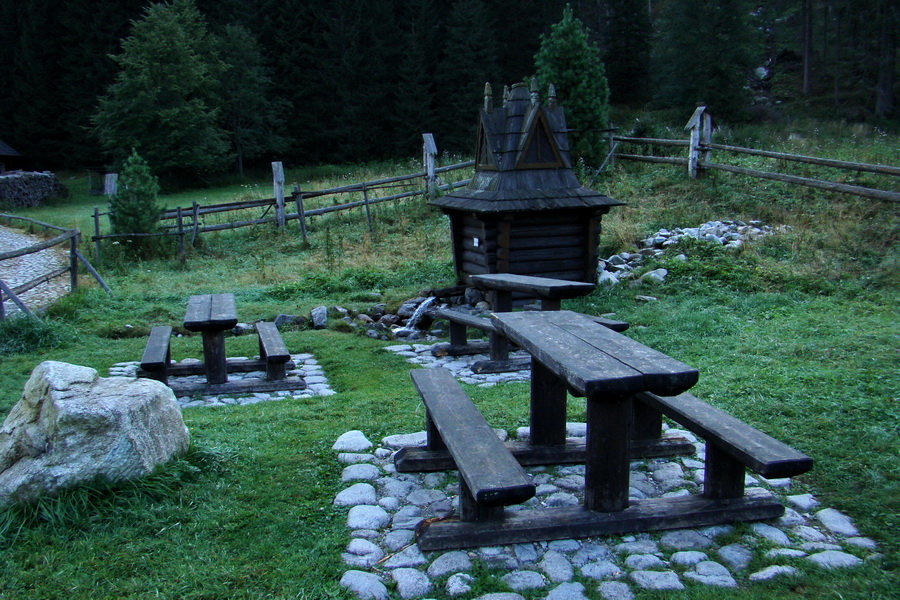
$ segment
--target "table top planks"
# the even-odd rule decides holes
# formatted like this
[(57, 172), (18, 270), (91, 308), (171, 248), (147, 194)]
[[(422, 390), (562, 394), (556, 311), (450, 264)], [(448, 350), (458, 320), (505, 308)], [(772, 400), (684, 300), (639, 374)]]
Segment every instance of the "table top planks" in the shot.
[(590, 283), (505, 273), (497, 273), (495, 274), (486, 274), (472, 275), (471, 279), (476, 285), (487, 289), (534, 294), (541, 298), (556, 299), (568, 299), (583, 296), (592, 292), (596, 286)]
[(185, 328), (191, 331), (220, 331), (234, 327), (238, 321), (234, 294), (209, 294), (207, 295), (195, 295), (190, 297), (184, 321)]
[(596, 323), (587, 316), (569, 311), (531, 312), (494, 313), (491, 320), (508, 338), (565, 381), (574, 395), (589, 397), (606, 395), (631, 394), (647, 391), (662, 395), (674, 395), (684, 392), (699, 380), (698, 370)]

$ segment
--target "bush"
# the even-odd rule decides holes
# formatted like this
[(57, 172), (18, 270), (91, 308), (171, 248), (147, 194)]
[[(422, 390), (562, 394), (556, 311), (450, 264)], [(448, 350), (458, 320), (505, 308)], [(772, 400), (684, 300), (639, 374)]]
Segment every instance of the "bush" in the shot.
[(46, 320), (42, 321), (23, 315), (0, 320), (0, 355), (32, 352), (42, 349), (59, 347), (66, 344), (74, 338), (72, 331), (62, 322)]
[[(152, 233), (157, 230), (163, 207), (157, 204), (157, 199), (160, 189), (157, 178), (152, 174), (146, 161), (133, 150), (131, 156), (125, 161), (118, 180), (119, 192), (110, 198), (109, 217), (113, 233), (121, 234), (126, 233), (143, 234)], [(135, 238), (132, 242), (135, 248), (145, 253), (154, 246), (147, 238)]]

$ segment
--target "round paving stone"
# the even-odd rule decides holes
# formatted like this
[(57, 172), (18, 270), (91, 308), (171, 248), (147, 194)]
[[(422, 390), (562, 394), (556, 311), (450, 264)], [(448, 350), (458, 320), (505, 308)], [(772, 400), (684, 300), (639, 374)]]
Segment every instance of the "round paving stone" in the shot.
[(377, 501), (377, 494), (374, 486), (368, 483), (356, 483), (338, 493), (335, 498), (333, 504), (336, 506), (345, 506), (374, 505)]
[(808, 560), (819, 566), (828, 569), (845, 568), (856, 566), (864, 561), (850, 554), (836, 550), (826, 550), (806, 557)]
[(641, 588), (653, 590), (683, 590), (684, 586), (681, 582), (677, 574), (671, 571), (636, 571), (631, 573), (631, 577)]
[(387, 525), (390, 521), (390, 516), (381, 506), (362, 505), (351, 507), (348, 515), (347, 526), (351, 529), (379, 529)]
[(402, 599), (407, 599), (420, 598), (431, 591), (431, 583), (428, 577), (419, 570), (411, 568), (399, 568), (390, 573), (396, 583), (398, 591)]
[(736, 582), (726, 567), (714, 561), (702, 561), (696, 565), (694, 570), (684, 573), (685, 577), (703, 584), (718, 587), (737, 587)]
[(443, 554), (433, 561), (427, 570), (429, 576), (436, 578), (452, 573), (456, 573), (464, 571), (469, 571), (472, 567), (472, 563), (467, 553), (463, 551), (452, 551)]
[(611, 581), (600, 583), (598, 590), (604, 600), (634, 600), (634, 595), (629, 586), (625, 582)]
[(571, 583), (563, 583), (555, 588), (547, 595), (546, 600), (588, 600), (584, 593), (585, 589), (582, 583), (573, 582)]
[(388, 600), (389, 596), (386, 586), (381, 582), (377, 576), (373, 574), (355, 570), (351, 570), (344, 573), (340, 581), (340, 585), (350, 590), (357, 595), (360, 600)]
[(544, 578), (541, 574), (534, 571), (514, 571), (502, 577), (502, 580), (512, 589), (518, 591), (541, 588), (547, 586)]
[(614, 563), (608, 560), (602, 560), (584, 565), (581, 569), (581, 574), (592, 579), (600, 580), (617, 578), (623, 575), (622, 569)]
[(453, 574), (448, 580), (446, 587), (447, 594), (452, 597), (469, 593), (471, 590), (471, 585), (475, 580), (472, 576), (464, 573)]
[(780, 576), (791, 576), (799, 574), (799, 570), (794, 567), (781, 565), (774, 565), (765, 568), (749, 576), (749, 580), (753, 582), (763, 581), (767, 581)]
[(571, 563), (565, 556), (558, 552), (554, 551), (547, 551), (538, 566), (547, 576), (552, 582), (568, 582), (574, 577), (574, 570)]

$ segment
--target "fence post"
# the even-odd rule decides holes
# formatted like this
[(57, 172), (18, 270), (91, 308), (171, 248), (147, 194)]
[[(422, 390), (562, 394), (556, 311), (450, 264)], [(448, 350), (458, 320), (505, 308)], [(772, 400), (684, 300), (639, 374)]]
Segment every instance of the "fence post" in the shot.
[(77, 289), (78, 281), (78, 272), (77, 241), (80, 234), (70, 238), (70, 291), (73, 292)]
[(307, 234), (302, 192), (299, 185), (295, 185), (293, 188), (293, 193), (296, 205), (298, 217), (302, 238), (305, 244), (307, 241)]
[(284, 176), (283, 167), (281, 162), (272, 162), (274, 193), (276, 201), (276, 214), (277, 226), (279, 230), (284, 229), (285, 225), (284, 198)]
[(94, 225), (95, 241), (95, 251), (96, 259), (100, 264), (101, 260), (101, 248), (99, 236), (100, 236), (99, 213), (98, 207), (95, 206), (93, 211)]
[(117, 194), (117, 181), (118, 173), (106, 173), (104, 181), (104, 195), (108, 197), (112, 196)]
[(194, 200), (192, 214), (193, 224), (191, 244), (194, 248), (199, 229), (199, 204)]
[(363, 183), (362, 189), (365, 206), (368, 225), (370, 233), (374, 234), (373, 225), (368, 195), (368, 191), (367, 186)]
[(425, 188), (427, 197), (434, 194), (436, 185), (435, 164), (435, 158), (437, 154), (437, 149), (432, 133), (423, 133), (423, 163), (425, 175)]
[(690, 142), (688, 160), (688, 167), (689, 175), (693, 178), (703, 177), (703, 163), (709, 162), (711, 155), (711, 151), (708, 147), (712, 140), (712, 133), (715, 128), (714, 121), (705, 106), (698, 106), (685, 128), (690, 130)]
[(177, 206), (177, 221), (179, 245), (179, 255), (181, 264), (184, 264), (186, 260), (185, 253), (185, 234), (183, 224), (183, 211), (181, 206)]

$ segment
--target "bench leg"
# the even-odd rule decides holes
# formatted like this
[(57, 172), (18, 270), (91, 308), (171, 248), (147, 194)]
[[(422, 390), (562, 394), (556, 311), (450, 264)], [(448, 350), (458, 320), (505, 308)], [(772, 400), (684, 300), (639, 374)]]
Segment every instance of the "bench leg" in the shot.
[(745, 478), (745, 470), (744, 465), (720, 449), (714, 444), (708, 441), (706, 447), (703, 496), (711, 499), (720, 500), (743, 498), (745, 490), (744, 484)]
[(224, 332), (220, 331), (216, 332), (204, 331), (202, 333), (204, 360), (208, 384), (218, 384), (227, 382), (227, 369), (224, 338)]
[(562, 445), (566, 443), (566, 414), (567, 392), (565, 385), (558, 377), (539, 362), (532, 359), (530, 422), (531, 445)]
[(426, 448), (431, 451), (446, 451), (447, 447), (434, 422), (427, 408), (426, 409)]
[(649, 440), (660, 439), (662, 432), (662, 413), (658, 410), (651, 407), (642, 402), (633, 402), (633, 440)]
[(586, 418), (587, 424), (586, 445), (585, 496), (584, 504), (586, 509), (604, 512), (617, 512), (627, 508), (630, 473), (630, 447), (632, 408), (632, 396), (618, 397), (589, 398), (587, 403)]
[(450, 343), (451, 347), (459, 347), (466, 346), (468, 342), (467, 332), (467, 328), (465, 324), (450, 321), (449, 327), (450, 337)]
[[(499, 333), (490, 333), (490, 357), (491, 361), (509, 361), (510, 342), (505, 336)], [(511, 312), (513, 307), (511, 292), (499, 290), (494, 290), (493, 307), (494, 312)]]
[(459, 504), (460, 516), (460, 520), (469, 522), (476, 521), (495, 521), (501, 519), (504, 514), (504, 506), (489, 506), (479, 505), (475, 500), (468, 486), (460, 474), (459, 482), (460, 484)]
[(259, 345), (260, 359), (266, 362), (266, 379), (274, 381), (286, 379), (286, 363), (269, 361), (263, 341), (260, 338)]

